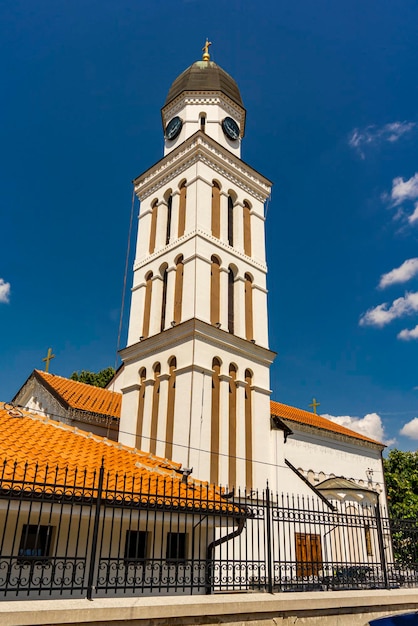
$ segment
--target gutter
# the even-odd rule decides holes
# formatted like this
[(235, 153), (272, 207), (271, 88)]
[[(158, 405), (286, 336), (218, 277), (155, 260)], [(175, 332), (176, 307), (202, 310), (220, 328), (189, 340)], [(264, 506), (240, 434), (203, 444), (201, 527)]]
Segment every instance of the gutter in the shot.
[(220, 545), (230, 540), (235, 538), (241, 534), (245, 527), (245, 517), (241, 517), (239, 518), (235, 518), (235, 520), (238, 524), (238, 528), (234, 531), (218, 539), (213, 541), (208, 545), (206, 555), (206, 574), (205, 585), (206, 595), (212, 594), (212, 586), (211, 581), (213, 565), (213, 553), (215, 548)]

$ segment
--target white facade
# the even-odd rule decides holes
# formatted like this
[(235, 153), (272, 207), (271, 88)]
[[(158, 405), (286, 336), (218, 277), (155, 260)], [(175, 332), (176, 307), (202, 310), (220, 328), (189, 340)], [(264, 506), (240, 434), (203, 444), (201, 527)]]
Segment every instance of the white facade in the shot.
[[(135, 180), (135, 191), (141, 203), (127, 347), (122, 353), (124, 370), (117, 384), (123, 394), (119, 441), (179, 461), (199, 478), (231, 486), (262, 484), (270, 476), (272, 465), (262, 465), (271, 449), (265, 446), (270, 434), (269, 410), (270, 394), (269, 367), (275, 356), (268, 348), (268, 333), (264, 217), (264, 204), (270, 193), (272, 183), (239, 159), (246, 111), (221, 91), (190, 92), (186, 89), (162, 109), (163, 126), (178, 115), (182, 122), (181, 132), (173, 139), (165, 139), (164, 158)], [(221, 125), (226, 116), (232, 118), (239, 128), (239, 137), (230, 139)], [(217, 72), (217, 66), (208, 62), (208, 70)], [(197, 67), (205, 73), (205, 61)]]

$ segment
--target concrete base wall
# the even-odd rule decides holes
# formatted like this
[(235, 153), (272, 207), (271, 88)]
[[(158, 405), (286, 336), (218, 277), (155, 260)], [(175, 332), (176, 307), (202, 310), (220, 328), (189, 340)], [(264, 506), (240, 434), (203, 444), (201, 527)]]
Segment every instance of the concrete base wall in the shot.
[(0, 603), (0, 622), (2, 626), (57, 626), (63, 624), (74, 626), (93, 624), (99, 626), (205, 626), (219, 624), (231, 626), (339, 626), (366, 626), (371, 619), (401, 612), (412, 612), (418, 610), (418, 589), (390, 590), (276, 594), (227, 595), (196, 597), (137, 598), (97, 599), (91, 602), (84, 600), (21, 601)]

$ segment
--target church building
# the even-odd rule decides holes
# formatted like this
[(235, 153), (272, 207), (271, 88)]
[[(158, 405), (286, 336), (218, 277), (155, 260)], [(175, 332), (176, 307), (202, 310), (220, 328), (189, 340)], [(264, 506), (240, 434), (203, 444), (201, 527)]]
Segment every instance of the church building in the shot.
[(239, 486), (250, 493), (269, 484), (274, 491), (311, 495), (336, 476), (351, 481), (351, 490), (344, 491), (338, 482), (338, 497), (367, 497), (368, 492), (379, 493), (383, 504), (385, 499), (382, 459), (382, 444), (320, 416), (270, 399), (270, 367), (276, 355), (270, 348), (268, 339), (267, 274), (265, 243), (265, 202), (269, 197), (272, 183), (240, 157), (245, 133), (246, 112), (238, 86), (232, 77), (211, 60), (207, 41), (202, 60), (192, 64), (172, 83), (162, 110), (164, 156), (133, 181), (140, 207), (127, 345), (121, 352), (122, 365), (105, 391), (36, 370), (15, 396), (14, 403), (119, 442), (123, 445), (182, 465), (195, 478), (231, 488)]
[[(264, 488), (267, 479), (274, 489), (299, 492), (306, 487), (285, 460), (294, 448), (298, 467), (304, 466), (304, 478), (310, 477), (313, 485), (330, 476), (351, 473), (360, 485), (372, 474), (383, 488), (382, 445), (318, 416), (309, 423), (309, 413), (295, 409), (301, 419), (286, 420), (289, 412), (270, 400), (270, 367), (276, 355), (269, 347), (266, 276), (265, 225), (265, 202), (269, 198), (272, 182), (240, 158), (245, 132), (246, 112), (238, 86), (232, 77), (210, 59), (208, 41), (201, 61), (194, 62), (172, 83), (162, 110), (164, 156), (133, 181), (140, 207), (127, 346), (121, 353), (123, 365), (111, 388), (122, 392), (119, 442), (181, 463), (197, 477), (217, 484)], [(287, 428), (297, 434), (289, 437)]]

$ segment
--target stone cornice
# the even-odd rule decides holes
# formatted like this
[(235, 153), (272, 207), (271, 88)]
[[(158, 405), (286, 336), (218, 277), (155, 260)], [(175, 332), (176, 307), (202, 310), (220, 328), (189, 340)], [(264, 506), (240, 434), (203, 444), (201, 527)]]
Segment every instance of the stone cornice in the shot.
[(181, 246), (195, 237), (199, 237), (216, 245), (218, 249), (224, 250), (226, 252), (230, 255), (245, 261), (248, 265), (258, 269), (265, 273), (267, 272), (267, 268), (266, 264), (260, 262), (251, 257), (247, 256), (245, 253), (234, 248), (225, 242), (202, 230), (198, 229), (187, 233), (178, 239), (142, 259), (134, 264), (134, 271), (146, 266), (159, 257), (166, 257), (167, 253)]
[(266, 178), (203, 132), (198, 131), (133, 181), (136, 194), (141, 201), (153, 194), (163, 186), (169, 183), (175, 177), (191, 166), (199, 162), (204, 163), (242, 189), (263, 202), (269, 197), (272, 183)]
[(228, 351), (231, 355), (237, 355), (263, 365), (269, 366), (274, 361), (276, 353), (266, 348), (225, 331), (196, 318), (192, 318), (162, 332), (142, 340), (123, 349), (119, 353), (126, 366), (131, 362), (136, 362), (169, 348), (172, 349), (188, 340), (202, 341), (211, 345), (215, 348)]
[(187, 105), (200, 105), (204, 106), (211, 105), (217, 105), (222, 107), (232, 116), (239, 120), (241, 129), (240, 138), (244, 137), (245, 131), (246, 109), (241, 107), (220, 91), (211, 91), (210, 96), (208, 91), (197, 92), (193, 91), (182, 93), (161, 109), (163, 132), (169, 120), (181, 111)]

